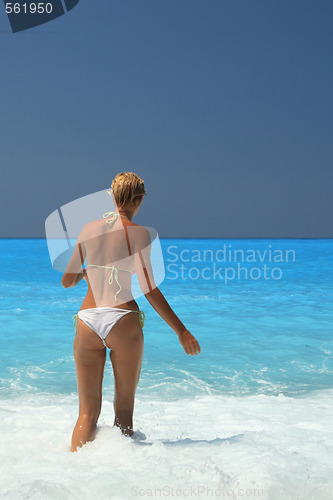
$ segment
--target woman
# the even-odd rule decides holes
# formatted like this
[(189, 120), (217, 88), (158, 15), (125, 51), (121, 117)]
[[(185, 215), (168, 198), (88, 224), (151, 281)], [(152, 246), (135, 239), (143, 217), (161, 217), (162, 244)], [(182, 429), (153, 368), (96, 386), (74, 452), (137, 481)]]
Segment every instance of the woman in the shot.
[[(112, 195), (117, 208), (115, 212), (108, 212), (100, 219), (85, 225), (79, 237), (70, 261), (62, 278), (64, 288), (75, 286), (83, 279), (87, 280), (88, 287), (87, 294), (76, 317), (76, 333), (74, 341), (74, 351), (79, 399), (79, 416), (72, 435), (71, 451), (75, 451), (85, 443), (94, 439), (102, 402), (102, 385), (107, 346), (111, 350), (110, 354), (115, 380), (114, 408), (115, 416), (114, 425), (119, 427), (124, 435), (133, 435), (133, 414), (135, 394), (139, 380), (142, 362), (144, 342), (143, 337), (144, 313), (140, 311), (131, 292), (131, 274), (136, 271), (141, 289), (150, 304), (176, 333), (186, 354), (193, 355), (200, 353), (200, 345), (175, 314), (162, 294), (155, 284), (150, 259), (150, 248), (151, 242), (148, 230), (131, 222), (140, 207), (145, 191), (143, 180), (132, 172), (119, 173), (112, 182)], [(82, 268), (86, 260), (87, 264), (86, 270)]]

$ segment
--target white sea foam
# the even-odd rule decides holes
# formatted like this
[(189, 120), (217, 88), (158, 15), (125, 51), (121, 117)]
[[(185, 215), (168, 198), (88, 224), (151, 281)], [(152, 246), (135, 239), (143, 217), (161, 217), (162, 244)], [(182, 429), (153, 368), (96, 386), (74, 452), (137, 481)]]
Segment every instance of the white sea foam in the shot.
[(189, 498), (260, 498), (269, 500), (302, 499), (306, 500), (333, 498), (333, 433), (332, 416), (333, 390), (316, 392), (304, 398), (289, 398), (283, 395), (276, 396), (260, 395), (244, 397), (210, 395), (169, 402), (151, 400), (146, 396), (136, 400), (135, 415), (136, 439), (125, 438), (113, 426), (113, 408), (110, 399), (104, 400), (96, 439), (73, 454), (69, 451), (71, 434), (77, 415), (77, 395), (28, 394), (15, 398), (2, 400), (0, 404), (0, 417), (2, 424), (0, 485), (0, 498), (9, 500), (30, 499), (120, 499), (154, 497)]

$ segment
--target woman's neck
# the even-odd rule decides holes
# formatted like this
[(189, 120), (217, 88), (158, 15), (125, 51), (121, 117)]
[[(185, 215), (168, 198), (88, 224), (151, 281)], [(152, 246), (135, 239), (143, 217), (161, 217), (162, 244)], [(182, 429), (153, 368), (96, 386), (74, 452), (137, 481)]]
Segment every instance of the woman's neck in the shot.
[(121, 216), (126, 218), (131, 221), (134, 215), (134, 213), (129, 210), (119, 209), (117, 211)]

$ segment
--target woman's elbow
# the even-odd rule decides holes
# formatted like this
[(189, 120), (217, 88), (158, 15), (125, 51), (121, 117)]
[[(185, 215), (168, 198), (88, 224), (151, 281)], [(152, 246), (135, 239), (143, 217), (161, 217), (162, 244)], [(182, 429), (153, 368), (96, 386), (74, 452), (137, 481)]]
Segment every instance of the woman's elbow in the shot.
[(67, 277), (64, 275), (61, 280), (61, 285), (62, 283), (63, 288), (65, 288), (65, 289), (70, 287), (72, 285), (69, 282), (68, 277)]
[(144, 295), (147, 300), (148, 300), (152, 298), (158, 294), (160, 293), (160, 292), (157, 286), (153, 287), (155, 288), (150, 288), (145, 291), (144, 290)]

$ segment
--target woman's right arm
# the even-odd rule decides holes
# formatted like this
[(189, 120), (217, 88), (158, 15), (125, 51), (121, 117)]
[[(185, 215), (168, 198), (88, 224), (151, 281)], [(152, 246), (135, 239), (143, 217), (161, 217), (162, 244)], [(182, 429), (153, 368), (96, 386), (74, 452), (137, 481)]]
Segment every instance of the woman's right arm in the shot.
[(150, 257), (151, 243), (149, 232), (145, 228), (140, 228), (141, 230), (138, 244), (136, 245), (135, 260), (137, 273), (140, 286), (147, 300), (164, 321), (175, 331), (186, 354), (195, 355), (201, 352), (200, 346), (194, 336), (189, 332), (170, 306), (162, 293), (155, 284), (152, 270)]
[(178, 336), (180, 342), (183, 347), (186, 354), (195, 355), (201, 352), (200, 346), (195, 338), (185, 327), (168, 303), (161, 291), (157, 287), (144, 295), (148, 301), (155, 310), (161, 317), (175, 332)]

